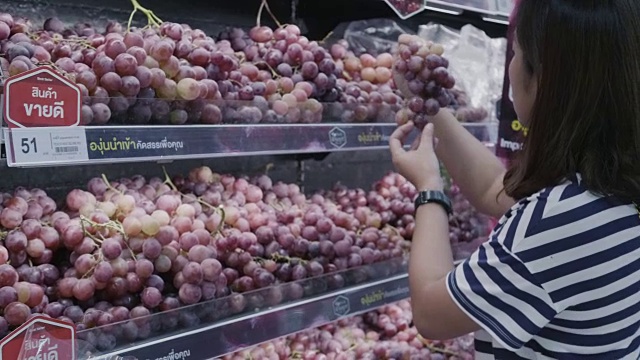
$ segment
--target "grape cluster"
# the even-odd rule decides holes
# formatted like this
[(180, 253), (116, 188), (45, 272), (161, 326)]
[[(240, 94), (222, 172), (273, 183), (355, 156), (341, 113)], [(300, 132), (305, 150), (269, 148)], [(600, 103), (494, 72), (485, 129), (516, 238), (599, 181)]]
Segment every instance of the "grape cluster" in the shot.
[[(61, 202), (61, 209), (43, 190), (18, 188), (11, 194), (2, 194), (0, 221), (0, 334), (4, 334), (34, 314), (41, 314), (74, 323), (93, 352), (112, 349), (119, 343), (148, 337), (155, 333), (191, 327), (202, 321), (215, 321), (223, 317), (320, 293), (369, 280), (375, 268), (346, 274), (345, 270), (383, 262), (380, 277), (392, 270), (391, 259), (402, 259), (408, 249), (413, 227), (413, 199), (416, 190), (399, 174), (389, 174), (376, 183), (371, 191), (336, 186), (335, 190), (305, 195), (297, 185), (274, 181), (268, 176), (240, 177), (214, 173), (209, 167), (198, 167), (185, 176), (146, 179), (139, 175), (110, 182), (105, 176), (91, 179), (85, 189), (72, 189)], [(451, 219), (453, 245), (457, 252), (470, 252), (477, 244), (483, 224), (455, 186), (449, 189), (455, 213)], [(215, 307), (209, 305), (153, 320), (148, 315), (214, 299), (225, 299)], [(88, 332), (81, 331), (96, 327), (104, 330)]]
[[(417, 195), (417, 190), (408, 180), (398, 173), (389, 173), (381, 179), (373, 184), (372, 189), (368, 191), (361, 189), (350, 189), (339, 184), (329, 191), (324, 192), (325, 196), (339, 204), (348, 213), (358, 214), (367, 211), (371, 211), (379, 217), (382, 223), (387, 224), (405, 239), (411, 239), (415, 228), (414, 201)], [(490, 231), (490, 222), (488, 218), (476, 210), (463, 195), (455, 184), (452, 184), (444, 190), (451, 200), (453, 205), (453, 214), (449, 216), (450, 239), (456, 259), (463, 259), (468, 257), (481, 243), (485, 241)]]
[(489, 115), (488, 111), (482, 107), (475, 107), (471, 106), (468, 96), (464, 91), (455, 88), (450, 90), (450, 93), (453, 97), (452, 102), (450, 107), (454, 110), (454, 114), (460, 122), (475, 123), (485, 121)]
[(404, 100), (394, 84), (392, 71), (393, 57), (390, 53), (382, 53), (375, 57), (366, 53), (356, 56), (349, 48), (349, 44), (343, 40), (332, 45), (330, 49), (332, 56), (338, 67), (344, 69), (338, 82), (341, 95), (339, 101), (339, 106), (334, 106), (329, 112), (328, 117), (347, 122), (390, 122), (394, 118), (394, 114), (404, 106)]
[(3, 315), (0, 319), (0, 336), (4, 336), (9, 329), (20, 325), (30, 318), (33, 313), (41, 313), (49, 302), (48, 295), (58, 278), (59, 272), (56, 266), (52, 265), (53, 255), (60, 245), (60, 237), (58, 232), (48, 224), (56, 209), (56, 203), (41, 189), (28, 190), (24, 188), (18, 188), (12, 194), (4, 193), (0, 195), (0, 262), (0, 309), (3, 309)]
[[(191, 324), (202, 316), (195, 316), (156, 322), (143, 320), (148, 315), (219, 298), (229, 299), (225, 309), (214, 309), (215, 316), (229, 315), (266, 305), (273, 305), (368, 280), (371, 270), (345, 277), (344, 270), (402, 257), (408, 249), (408, 242), (372, 209), (362, 206), (353, 211), (319, 194), (305, 195), (297, 185), (275, 182), (265, 174), (249, 178), (214, 173), (209, 167), (199, 167), (185, 176), (146, 179), (140, 176), (110, 181), (104, 176), (90, 180), (86, 189), (74, 189), (67, 193), (60, 208), (43, 190), (18, 188), (11, 194), (3, 194), (0, 209), (0, 307), (4, 315), (0, 319), (0, 330), (2, 335), (34, 314), (42, 314), (74, 323), (79, 330), (108, 326), (121, 321), (139, 319), (120, 326), (119, 330), (84, 333), (83, 338), (99, 351), (111, 349), (120, 341), (130, 341)], [(300, 282), (306, 279), (318, 279), (323, 276), (322, 281)]]
[[(393, 78), (394, 57), (388, 53), (380, 53), (377, 57), (367, 54), (356, 56), (349, 50), (346, 41), (339, 41), (328, 48), (301, 35), (298, 26), (288, 25), (274, 29), (259, 25), (246, 32), (237, 28), (225, 30), (215, 39), (199, 29), (193, 29), (185, 24), (155, 21), (145, 28), (126, 28), (115, 22), (110, 22), (103, 33), (85, 23), (68, 26), (56, 18), (49, 18), (40, 29), (26, 19), (0, 13), (0, 58), (0, 65), (10, 75), (15, 75), (41, 65), (51, 65), (77, 83), (83, 95), (81, 117), (83, 125), (126, 124), (140, 125), (151, 124), (165, 125), (238, 123), (245, 124), (268, 123), (315, 123), (323, 121), (368, 122), (393, 122), (395, 117), (404, 118), (414, 115), (400, 109), (407, 108), (417, 110), (419, 98), (407, 100), (397, 88)], [(426, 85), (432, 80), (442, 87), (454, 86), (452, 77), (434, 68), (434, 78), (423, 78)], [(408, 58), (395, 64), (409, 64), (413, 70), (425, 50), (416, 51)], [(445, 92), (429, 88), (434, 91), (430, 96), (440, 101), (438, 106), (447, 106)], [(428, 51), (438, 54), (439, 67), (446, 68), (447, 63), (438, 44)], [(428, 99), (426, 108), (430, 114), (438, 108)], [(418, 77), (415, 72), (402, 70), (406, 77)], [(405, 54), (405, 49), (401, 46), (400, 55)], [(405, 46), (413, 50), (413, 43)]]
[(427, 340), (418, 335), (417, 330), (411, 323), (412, 317), (409, 301), (401, 301), (364, 314), (346, 319), (340, 320), (336, 323), (308, 330), (249, 349), (225, 356), (224, 360), (260, 359), (281, 360), (294, 358), (308, 360), (344, 360), (355, 359), (376, 360), (380, 359), (391, 360), (407, 359), (412, 360), (470, 360), (474, 358), (473, 337), (470, 335), (447, 341), (435, 341)]
[(412, 118), (418, 128), (424, 127), (428, 121), (428, 116), (434, 116), (443, 108), (451, 105), (452, 97), (450, 91), (455, 85), (455, 80), (448, 70), (449, 61), (442, 56), (444, 49), (441, 45), (428, 42), (417, 36), (405, 34), (399, 37), (398, 55), (394, 67), (396, 74), (395, 80), (396, 84), (407, 98), (407, 107), (396, 114), (396, 121), (400, 126)]

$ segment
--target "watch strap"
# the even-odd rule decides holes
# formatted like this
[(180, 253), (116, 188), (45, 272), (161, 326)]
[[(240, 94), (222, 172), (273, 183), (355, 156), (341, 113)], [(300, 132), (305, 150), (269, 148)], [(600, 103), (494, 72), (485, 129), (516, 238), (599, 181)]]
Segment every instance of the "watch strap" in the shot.
[(416, 211), (422, 205), (430, 203), (435, 203), (440, 205), (446, 210), (447, 214), (452, 214), (452, 205), (450, 200), (446, 194), (441, 191), (436, 191), (430, 190), (428, 191), (423, 191), (419, 192), (416, 198), (415, 203), (415, 207)]

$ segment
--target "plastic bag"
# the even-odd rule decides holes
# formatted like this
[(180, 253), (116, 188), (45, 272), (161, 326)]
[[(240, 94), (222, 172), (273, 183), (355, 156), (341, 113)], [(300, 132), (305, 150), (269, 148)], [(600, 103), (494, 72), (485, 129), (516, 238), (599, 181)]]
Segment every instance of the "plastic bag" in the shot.
[(364, 53), (368, 53), (376, 56), (381, 53), (386, 52), (392, 52), (397, 45), (397, 40), (400, 35), (412, 32), (402, 27), (397, 23), (390, 19), (371, 19), (369, 20), (355, 21), (348, 24), (344, 32), (344, 38), (349, 44), (350, 48), (356, 55), (360, 55)]

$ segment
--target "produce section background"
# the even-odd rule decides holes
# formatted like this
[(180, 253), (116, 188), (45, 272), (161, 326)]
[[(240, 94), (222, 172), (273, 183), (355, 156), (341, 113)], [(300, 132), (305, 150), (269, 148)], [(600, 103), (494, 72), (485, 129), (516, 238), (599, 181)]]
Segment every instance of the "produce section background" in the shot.
[[(4, 164), (0, 166), (2, 177), (1, 191), (11, 191), (18, 186), (45, 188), (48, 195), (57, 200), (63, 199), (75, 187), (86, 188), (88, 180), (102, 174), (115, 181), (122, 177), (130, 178), (139, 173), (148, 179), (154, 176), (162, 177), (162, 165), (173, 175), (186, 175), (190, 170), (202, 165), (210, 166), (216, 173), (253, 176), (268, 170), (269, 177), (275, 181), (299, 184), (305, 193), (311, 194), (318, 190), (330, 190), (337, 181), (351, 188), (371, 189), (373, 183), (379, 179), (392, 168), (388, 150), (309, 155), (244, 157), (223, 158), (203, 161), (198, 160), (173, 162), (165, 164), (150, 163), (91, 166), (77, 166), (31, 169), (8, 169)], [(208, 33), (214, 35), (228, 26), (248, 28), (256, 24), (253, 13), (260, 3), (256, 1), (237, 1), (230, 5), (228, 1), (200, 2), (191, 2), (187, 5), (165, 2), (142, 4), (152, 9), (162, 20), (187, 23), (192, 26), (204, 29)], [(394, 13), (381, 1), (353, 1), (338, 15), (316, 2), (288, 2), (271, 0), (270, 5), (281, 22), (298, 24), (310, 39), (321, 39), (332, 31), (341, 21), (375, 17), (390, 17)], [(46, 17), (57, 16), (68, 22), (85, 21), (89, 19), (96, 28), (102, 28), (107, 20), (126, 21), (132, 7), (127, 0), (111, 3), (109, 8), (101, 8), (102, 3), (94, 0), (82, 1), (29, 2), (10, 0), (2, 10), (31, 18), (34, 23), (41, 24)], [(491, 35), (500, 35), (500, 30), (477, 19), (466, 20), (426, 13), (401, 24), (413, 30), (420, 24), (435, 21), (454, 27), (472, 22), (488, 28)], [(267, 16), (263, 16), (263, 24), (271, 25)], [(467, 209), (468, 204), (460, 205), (461, 213)], [(458, 199), (459, 204), (465, 204), (465, 199)], [(340, 37), (339, 30), (332, 35)], [(462, 228), (462, 232), (470, 230)]]

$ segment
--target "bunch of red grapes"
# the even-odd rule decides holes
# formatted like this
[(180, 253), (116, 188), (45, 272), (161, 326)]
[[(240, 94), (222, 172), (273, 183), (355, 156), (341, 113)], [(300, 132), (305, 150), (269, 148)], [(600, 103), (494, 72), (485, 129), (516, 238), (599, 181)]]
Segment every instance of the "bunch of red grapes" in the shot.
[[(248, 33), (240, 29), (227, 29), (215, 39), (204, 32), (184, 24), (157, 21), (144, 28), (126, 28), (116, 22), (110, 22), (103, 33), (85, 23), (68, 26), (57, 18), (49, 18), (40, 29), (26, 19), (0, 12), (0, 55), (0, 65), (8, 75), (15, 75), (41, 65), (51, 65), (77, 83), (83, 93), (82, 121), (83, 125), (126, 124), (209, 124), (232, 123), (252, 124), (261, 123), (315, 123), (323, 121), (366, 122), (393, 122), (396, 115), (401, 119), (418, 117), (417, 122), (423, 122), (422, 113), (432, 114), (441, 106), (449, 106), (452, 96), (445, 90), (454, 85), (453, 79), (441, 71), (448, 66), (440, 45), (432, 45), (437, 61), (423, 59), (424, 46), (416, 50), (413, 42), (401, 46), (399, 56), (411, 55), (396, 64), (396, 68), (408, 78), (421, 76), (423, 65), (417, 73), (418, 62), (426, 62), (435, 75), (423, 79), (430, 91), (421, 93), (423, 101), (412, 99), (408, 102), (398, 89), (392, 75), (394, 56), (384, 52), (375, 57), (368, 54), (354, 55), (345, 40), (326, 47), (301, 35), (298, 26), (288, 25), (273, 30), (265, 26), (255, 26)], [(400, 111), (408, 106), (413, 112)], [(411, 66), (406, 71), (400, 64)], [(431, 80), (436, 81), (437, 87), (432, 86)], [(413, 89), (416, 81), (409, 81)]]
[[(418, 191), (408, 180), (398, 173), (389, 173), (374, 184), (371, 190), (367, 191), (360, 189), (350, 189), (339, 184), (329, 191), (325, 192), (325, 196), (340, 204), (345, 211), (357, 215), (367, 211), (374, 211), (380, 218), (383, 223), (389, 225), (400, 235), (406, 239), (411, 239), (415, 228), (414, 201)], [(455, 184), (451, 183), (445, 190), (453, 205), (453, 214), (449, 216), (450, 239), (456, 259), (465, 259), (486, 240), (490, 232), (490, 219), (476, 210), (464, 196)]]
[[(392, 259), (401, 259), (408, 249), (413, 226), (413, 198), (416, 190), (399, 174), (389, 174), (375, 184), (371, 192), (337, 186), (334, 191), (305, 195), (297, 185), (275, 182), (265, 174), (251, 178), (219, 174), (206, 167), (199, 167), (185, 177), (144, 179), (141, 175), (110, 182), (105, 176), (92, 179), (85, 190), (72, 189), (59, 207), (43, 190), (18, 188), (12, 194), (3, 194), (0, 211), (0, 334), (4, 335), (34, 314), (43, 314), (75, 324), (92, 351), (111, 350), (119, 343), (148, 337), (166, 331), (192, 327), (203, 321), (214, 321), (222, 317), (265, 306), (270, 306), (368, 280), (373, 276), (369, 270), (345, 276), (344, 271)], [(452, 244), (472, 244), (484, 224), (455, 188), (451, 187), (455, 213), (452, 219)], [(148, 315), (220, 298), (226, 299), (220, 306), (209, 305), (153, 320)], [(81, 332), (88, 328), (107, 327), (126, 320), (135, 320), (118, 325), (118, 331)], [(402, 264), (385, 262), (381, 277)]]
[(422, 338), (412, 324), (412, 315), (409, 301), (401, 301), (364, 314), (340, 320), (336, 323), (308, 330), (249, 349), (225, 356), (225, 360), (261, 359), (280, 360), (295, 358), (307, 360), (344, 360), (355, 359), (376, 360), (380, 359), (439, 360), (470, 360), (474, 358), (473, 338), (471, 335), (447, 341), (433, 341)]
[[(110, 182), (104, 177), (91, 179), (86, 190), (72, 189), (63, 201), (62, 210), (57, 210), (56, 202), (39, 189), (17, 189), (11, 194), (4, 194), (0, 212), (0, 310), (0, 329), (2, 336), (34, 314), (42, 314), (76, 324), (83, 340), (99, 351), (112, 349), (120, 342), (150, 337), (153, 333), (197, 325), (203, 314), (185, 312), (174, 318), (168, 317), (159, 322), (146, 319), (149, 314), (220, 298), (228, 299), (224, 309), (207, 309), (209, 315), (235, 314), (262, 306), (270, 306), (367, 280), (367, 272), (346, 279), (342, 271), (404, 256), (409, 243), (392, 228), (387, 226), (375, 210), (362, 208), (355, 215), (342, 210), (341, 206), (319, 194), (306, 196), (296, 184), (275, 183), (266, 175), (249, 178), (216, 174), (206, 166), (194, 170), (186, 177), (144, 179), (141, 175)], [(82, 330), (137, 319), (120, 325), (118, 331), (82, 332)], [(324, 276), (324, 280), (308, 283), (300, 281)]]
[(454, 111), (454, 115), (460, 122), (469, 123), (476, 123), (484, 121), (490, 116), (486, 108), (482, 107), (475, 107), (471, 105), (467, 94), (462, 90), (454, 88), (450, 90), (450, 95), (452, 95), (452, 101), (450, 106)]
[(399, 37), (398, 57), (394, 65), (396, 72), (395, 82), (408, 99), (407, 108), (400, 111), (396, 114), (396, 122), (401, 125), (412, 119), (418, 128), (422, 128), (428, 123), (428, 117), (436, 115), (441, 109), (450, 105), (453, 97), (450, 91), (455, 85), (455, 80), (448, 70), (449, 61), (442, 56), (444, 49), (441, 45), (428, 42), (419, 37), (405, 34)]

